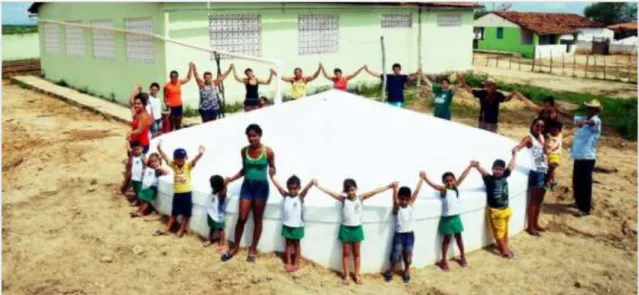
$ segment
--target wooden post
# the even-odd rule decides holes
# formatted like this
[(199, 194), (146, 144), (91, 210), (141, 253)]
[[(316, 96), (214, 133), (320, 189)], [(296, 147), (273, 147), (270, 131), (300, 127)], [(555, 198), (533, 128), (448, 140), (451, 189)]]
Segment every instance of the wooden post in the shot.
[(573, 70), (572, 72), (573, 76), (577, 76), (575, 75), (576, 61), (576, 54), (577, 53), (573, 54)]
[(552, 49), (550, 52), (550, 72), (552, 75), (553, 66), (553, 62)]
[(594, 63), (594, 77), (596, 80), (597, 76), (597, 55), (595, 54), (593, 55)]
[(584, 78), (587, 78), (587, 74), (589, 62), (589, 55), (587, 52), (586, 56), (587, 55), (586, 63), (584, 71)]
[(509, 58), (509, 69), (512, 69), (512, 55), (510, 55)]
[(488, 66), (489, 62), (490, 55), (487, 55), (486, 58), (486, 66)]
[(384, 38), (382, 35), (380, 38), (381, 47), (382, 61), (382, 72), (383, 72), (381, 100), (385, 102), (386, 100), (386, 62), (385, 49)]
[(532, 67), (531, 72), (534, 72), (535, 68), (536, 60), (536, 55), (533, 56)]
[(565, 54), (562, 50), (562, 75), (565, 75), (565, 62), (564, 58)]
[[(219, 88), (221, 96), (220, 103), (220, 111), (217, 115), (218, 118), (225, 118), (225, 105), (224, 86), (223, 81), (221, 81), (220, 84)], [(219, 77), (222, 75), (221, 64), (220, 62), (221, 58), (220, 54), (218, 52), (214, 52), (214, 57), (217, 68), (217, 76)]]
[[(631, 81), (631, 73), (632, 67), (631, 69), (632, 61), (631, 55), (633, 54), (629, 54), (628, 57), (628, 70), (627, 68), (628, 81)], [(638, 72), (639, 74), (639, 69)]]
[(499, 55), (496, 55), (496, 68), (499, 68)]
[(518, 70), (521, 71), (521, 57), (519, 57), (518, 60)]
[(603, 77), (605, 81), (606, 78), (606, 57), (604, 54), (603, 59)]

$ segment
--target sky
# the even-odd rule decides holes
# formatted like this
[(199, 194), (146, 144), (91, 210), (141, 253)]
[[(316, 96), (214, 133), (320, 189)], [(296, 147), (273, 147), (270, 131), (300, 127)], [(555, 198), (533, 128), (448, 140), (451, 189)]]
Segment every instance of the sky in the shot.
[[(494, 3), (496, 7), (503, 3), (513, 4), (510, 10), (519, 11), (555, 12), (576, 13), (582, 15), (584, 8), (590, 3), (588, 2), (485, 2), (486, 7), (489, 11)], [(34, 24), (34, 22), (29, 19), (27, 9), (33, 2), (2, 2), (2, 24)]]

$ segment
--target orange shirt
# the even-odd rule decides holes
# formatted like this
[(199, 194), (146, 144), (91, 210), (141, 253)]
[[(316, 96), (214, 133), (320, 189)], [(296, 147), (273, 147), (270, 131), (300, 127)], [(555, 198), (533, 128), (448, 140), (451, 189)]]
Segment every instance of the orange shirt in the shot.
[(182, 105), (181, 90), (181, 83), (179, 82), (174, 84), (174, 83), (169, 82), (165, 84), (164, 89), (166, 100), (166, 104), (170, 107), (177, 107)]

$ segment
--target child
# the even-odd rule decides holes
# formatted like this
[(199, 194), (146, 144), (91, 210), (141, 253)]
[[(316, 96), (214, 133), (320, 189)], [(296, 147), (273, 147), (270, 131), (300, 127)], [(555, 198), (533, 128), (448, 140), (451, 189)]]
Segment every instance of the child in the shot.
[(508, 194), (508, 184), (507, 179), (510, 175), (515, 163), (516, 153), (513, 152), (513, 156), (507, 167), (504, 161), (500, 159), (494, 161), (492, 168), (493, 175), (488, 173), (485, 169), (480, 166), (479, 162), (473, 161), (471, 165), (479, 171), (483, 178), (486, 188), (488, 211), (487, 209), (488, 222), (495, 238), (497, 249), (502, 256), (509, 259), (514, 257), (514, 253), (508, 248), (508, 232), (509, 220), (512, 214), (511, 210), (508, 204), (509, 195)]
[(406, 187), (397, 188), (397, 184), (393, 184), (393, 207), (392, 212), (395, 217), (396, 224), (391, 253), (390, 258), (390, 267), (384, 274), (385, 282), (390, 282), (396, 264), (401, 262), (402, 258), (404, 262), (404, 271), (402, 277), (404, 282), (407, 283), (410, 281), (410, 265), (412, 261), (412, 251), (414, 244), (415, 238), (413, 230), (414, 218), (414, 210), (413, 205), (418, 195), (422, 185), (422, 179), (420, 178), (415, 190), (412, 194), (410, 188)]
[(574, 128), (569, 131), (562, 133), (563, 124), (559, 120), (554, 120), (549, 122), (549, 133), (546, 140), (545, 152), (547, 153), (548, 167), (547, 187), (553, 190), (557, 183), (555, 180), (554, 173), (560, 162), (561, 156), (563, 139), (573, 134), (575, 130)]
[(132, 204), (134, 206), (138, 206), (138, 197), (142, 184), (143, 171), (145, 166), (144, 161), (143, 148), (139, 141), (134, 141), (129, 144), (127, 140), (128, 159), (126, 165), (125, 179), (121, 187), (121, 193), (125, 194), (129, 186), (132, 185), (134, 190), (135, 195), (135, 199)]
[(442, 181), (444, 185), (438, 185), (430, 180), (425, 173), (421, 174), (423, 180), (430, 185), (433, 189), (437, 190), (442, 198), (442, 214), (439, 226), (439, 232), (443, 235), (442, 250), (441, 248), (442, 256), (439, 265), (442, 270), (446, 272), (450, 271), (447, 261), (447, 253), (452, 236), (454, 236), (460, 252), (460, 258), (459, 262), (462, 267), (466, 267), (467, 265), (462, 238), (463, 226), (459, 215), (461, 207), (458, 188), (469, 173), (473, 164), (471, 163), (462, 173), (457, 181), (453, 173), (449, 172), (444, 173), (442, 177)]
[(181, 148), (175, 149), (173, 156), (173, 161), (169, 160), (161, 148), (161, 139), (158, 143), (157, 149), (163, 159), (169, 163), (174, 175), (174, 191), (171, 216), (168, 221), (164, 231), (157, 230), (153, 235), (156, 236), (166, 236), (175, 222), (177, 217), (183, 215), (183, 221), (177, 234), (181, 238), (184, 234), (192, 212), (191, 172), (205, 151), (204, 145), (199, 147), (199, 154), (190, 162), (186, 162), (187, 158), (187, 154), (185, 150)]
[(259, 108), (263, 108), (268, 106), (269, 105), (269, 101), (268, 100), (265, 96), (261, 96), (259, 99)]
[(223, 177), (219, 175), (215, 175), (210, 178), (210, 183), (212, 190), (212, 206), (207, 211), (207, 222), (210, 228), (209, 237), (204, 244), (204, 247), (208, 247), (212, 245), (213, 241), (217, 238), (218, 244), (217, 250), (221, 253), (226, 252), (225, 225), (225, 218), (226, 206), (225, 202), (227, 194), (227, 187)]
[(148, 158), (145, 164), (145, 167), (143, 173), (141, 188), (138, 194), (138, 200), (142, 203), (138, 211), (131, 212), (130, 216), (133, 218), (145, 216), (152, 202), (155, 198), (157, 193), (158, 179), (160, 176), (167, 175), (168, 171), (161, 167), (162, 163), (160, 156), (156, 153), (152, 153)]
[(392, 188), (393, 184), (388, 185), (363, 194), (358, 195), (356, 182), (352, 179), (345, 179), (343, 185), (343, 193), (339, 194), (328, 190), (319, 185), (316, 180), (313, 181), (320, 190), (342, 203), (342, 213), (343, 219), (339, 231), (339, 239), (343, 244), (343, 255), (342, 259), (343, 269), (343, 284), (349, 284), (349, 263), (351, 251), (353, 252), (355, 279), (356, 284), (362, 284), (362, 279), (360, 273), (360, 244), (364, 239), (364, 234), (362, 226), (362, 215), (363, 207), (362, 202), (368, 198)]
[[(312, 186), (313, 182), (308, 183), (300, 193), (301, 183), (299, 178), (294, 175), (289, 178), (286, 184), (288, 192), (275, 180), (273, 170), (270, 174), (271, 180), (276, 187), (280, 194), (284, 197), (283, 202), (283, 224), (281, 232), (282, 237), (284, 237), (286, 242), (285, 255), (286, 264), (285, 269), (288, 272), (298, 271), (301, 254), (300, 241), (304, 236), (303, 204), (304, 198), (309, 190)], [(291, 257), (294, 250), (294, 258)]]

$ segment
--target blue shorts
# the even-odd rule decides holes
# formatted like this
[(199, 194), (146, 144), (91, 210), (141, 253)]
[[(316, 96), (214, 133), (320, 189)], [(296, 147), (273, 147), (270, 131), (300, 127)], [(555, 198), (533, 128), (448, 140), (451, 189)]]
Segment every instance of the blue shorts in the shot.
[(389, 102), (391, 101), (387, 102), (390, 105), (396, 107), (398, 107), (402, 108), (404, 106), (404, 102)]
[(529, 175), (529, 179), (528, 183), (529, 187), (542, 188), (542, 190), (545, 186), (546, 182), (546, 175), (547, 174), (539, 172), (530, 170)]
[(201, 116), (203, 124), (205, 122), (207, 122), (212, 121), (217, 119), (217, 111), (214, 109), (210, 109), (206, 110), (200, 109), (199, 112)]
[(172, 202), (172, 206), (171, 217), (176, 217), (181, 215), (185, 218), (190, 218), (192, 214), (192, 209), (193, 205), (192, 200), (192, 192), (187, 192), (185, 193), (174, 193)]
[(259, 200), (266, 201), (269, 196), (269, 182), (265, 181), (245, 179), (242, 184), (240, 192), (240, 200)]
[(393, 239), (393, 243), (390, 258), (391, 262), (396, 263), (401, 261), (405, 254), (412, 254), (413, 250), (414, 242), (415, 241), (414, 232), (403, 233), (399, 233), (395, 232)]
[(150, 128), (151, 133), (153, 133), (160, 132), (162, 128), (162, 120), (160, 119), (156, 120), (155, 120), (151, 126), (151, 130)]
[(182, 117), (183, 115), (183, 107), (181, 104), (180, 106), (172, 107), (170, 107), (170, 116), (173, 117)]

